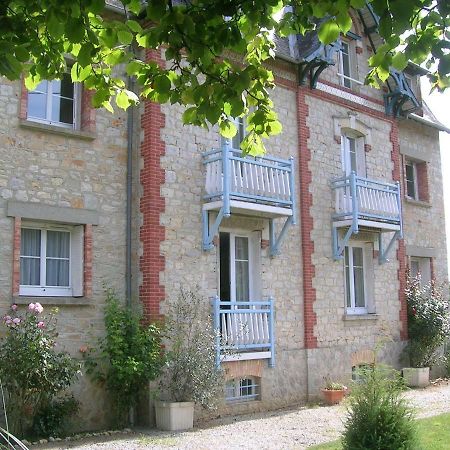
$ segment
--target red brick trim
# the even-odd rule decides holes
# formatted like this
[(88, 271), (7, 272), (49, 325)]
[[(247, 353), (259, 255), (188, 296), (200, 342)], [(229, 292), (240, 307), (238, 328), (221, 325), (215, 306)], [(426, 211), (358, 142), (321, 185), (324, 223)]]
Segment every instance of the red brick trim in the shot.
[(27, 117), (28, 92), (28, 91), (25, 86), (24, 78), (22, 78), (21, 83), (20, 95), (19, 112), (19, 119), (21, 119), (25, 120)]
[[(401, 329), (400, 330), (400, 340), (408, 340), (407, 321), (407, 310), (405, 290), (406, 286), (406, 271), (407, 267), (406, 260), (406, 249), (404, 239), (400, 239), (398, 242), (397, 256), (398, 266), (397, 276), (399, 283), (399, 289), (398, 293), (400, 305), (399, 317)], [(398, 123), (394, 120), (392, 122), (390, 136), (390, 141), (392, 145), (391, 158), (393, 164), (392, 175), (393, 181), (401, 181), (401, 159), (399, 141)]]
[(363, 48), (361, 47), (356, 46), (355, 49), (356, 54), (362, 54), (363, 52)]
[(310, 189), (312, 181), (312, 175), (309, 165), (311, 158), (311, 152), (308, 146), (308, 140), (310, 136), (307, 120), (309, 109), (305, 99), (306, 88), (299, 87), (297, 94), (297, 120), (299, 143), (299, 163), (300, 195), (299, 206), (300, 204), (302, 253), (303, 275), (304, 317), (305, 348), (309, 349), (318, 347), (317, 338), (314, 334), (314, 327), (317, 322), (317, 318), (313, 308), (316, 297), (316, 292), (313, 286), (313, 281), (315, 274), (315, 267), (312, 261), (312, 256), (314, 252), (314, 243), (311, 236), (313, 228), (313, 218), (311, 214), (313, 199)]
[[(161, 130), (165, 125), (165, 117), (159, 104), (147, 101), (144, 105), (144, 111), (141, 121), (141, 125), (143, 133), (143, 139), (140, 152), (143, 164), (140, 174), (140, 180), (142, 188), (142, 194), (140, 200), (140, 211), (142, 215), (142, 224), (140, 228), (140, 239), (142, 247), (142, 255), (140, 259), (140, 269), (142, 276), (142, 282), (139, 288), (139, 294), (144, 310), (144, 319), (149, 320), (156, 320), (161, 317), (160, 304), (165, 298), (165, 287), (160, 282), (160, 273), (165, 270), (165, 257), (161, 254), (160, 245), (165, 239), (165, 227), (160, 224), (160, 216), (165, 210), (165, 199), (161, 194), (161, 188), (165, 180), (165, 172), (161, 165), (161, 159), (165, 154), (165, 145), (160, 136)], [(147, 54), (147, 60), (152, 60), (161, 65), (165, 64), (160, 52), (149, 50)]]
[(20, 259), (21, 237), (21, 217), (14, 217), (13, 244), (13, 253), (12, 288), (12, 296), (19, 296), (20, 278)]
[(93, 267), (93, 226), (90, 224), (86, 224), (84, 227), (84, 246), (83, 250), (84, 255), (83, 276), (83, 287), (84, 297), (88, 298), (92, 296)]
[(94, 90), (88, 90), (81, 86), (81, 109), (80, 126), (81, 130), (91, 132), (96, 132), (96, 109), (92, 105), (92, 98), (94, 94)]

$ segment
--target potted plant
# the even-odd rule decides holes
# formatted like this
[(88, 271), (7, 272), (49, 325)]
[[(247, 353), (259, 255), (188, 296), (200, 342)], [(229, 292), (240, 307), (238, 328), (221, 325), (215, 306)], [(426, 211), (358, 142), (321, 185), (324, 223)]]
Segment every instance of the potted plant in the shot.
[(347, 390), (346, 386), (339, 382), (335, 382), (327, 379), (325, 386), (321, 390), (324, 400), (327, 405), (332, 405), (339, 404), (345, 396)]
[(403, 376), (406, 384), (411, 387), (426, 387), (429, 383), (429, 368), (439, 362), (442, 358), (437, 352), (443, 344), (450, 330), (448, 311), (449, 304), (443, 295), (443, 287), (432, 282), (422, 286), (420, 276), (413, 278), (408, 277), (406, 291), (407, 302), (409, 342), (405, 348), (405, 352), (411, 367), (403, 368)]
[(215, 358), (215, 334), (207, 305), (198, 295), (190, 291), (181, 290), (180, 294), (169, 310), (166, 316), (166, 323), (167, 345), (166, 358), (159, 384), (160, 390), (160, 399), (155, 403), (156, 423), (158, 429), (170, 431), (189, 429), (193, 427), (194, 404), (198, 404), (206, 408), (214, 408), (223, 391), (223, 378), (220, 368), (216, 367)]

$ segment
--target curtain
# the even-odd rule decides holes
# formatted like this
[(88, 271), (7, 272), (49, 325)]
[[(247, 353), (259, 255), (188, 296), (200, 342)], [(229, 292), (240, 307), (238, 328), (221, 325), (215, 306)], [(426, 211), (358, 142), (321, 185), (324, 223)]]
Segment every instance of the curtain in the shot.
[(47, 231), (46, 268), (46, 286), (69, 286), (70, 284), (70, 232), (50, 231)]
[(31, 229), (21, 229), (21, 242), (20, 275), (20, 285), (40, 285), (40, 257), (41, 235), (41, 230)]

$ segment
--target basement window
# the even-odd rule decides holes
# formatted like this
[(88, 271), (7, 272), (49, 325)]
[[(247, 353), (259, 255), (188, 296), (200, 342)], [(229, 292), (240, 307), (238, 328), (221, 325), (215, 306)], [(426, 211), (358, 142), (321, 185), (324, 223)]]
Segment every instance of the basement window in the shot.
[(255, 377), (250, 377), (246, 378), (229, 380), (226, 384), (225, 391), (225, 398), (228, 403), (234, 403), (252, 401), (256, 400), (260, 400), (260, 384)]

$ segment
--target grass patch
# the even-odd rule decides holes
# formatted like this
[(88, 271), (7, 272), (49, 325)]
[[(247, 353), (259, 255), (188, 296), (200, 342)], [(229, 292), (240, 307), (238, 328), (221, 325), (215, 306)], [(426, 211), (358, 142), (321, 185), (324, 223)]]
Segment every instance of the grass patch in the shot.
[[(448, 450), (450, 441), (450, 413), (443, 414), (428, 418), (418, 420), (418, 430), (419, 446), (417, 450)], [(334, 441), (329, 443), (317, 445), (309, 447), (310, 450), (343, 450), (340, 441)], [(385, 449), (388, 450), (395, 450), (393, 449)]]
[(154, 446), (159, 446), (174, 447), (178, 444), (177, 439), (176, 439), (172, 437), (157, 437), (145, 436), (141, 436), (139, 439), (139, 444), (147, 446), (153, 445)]

